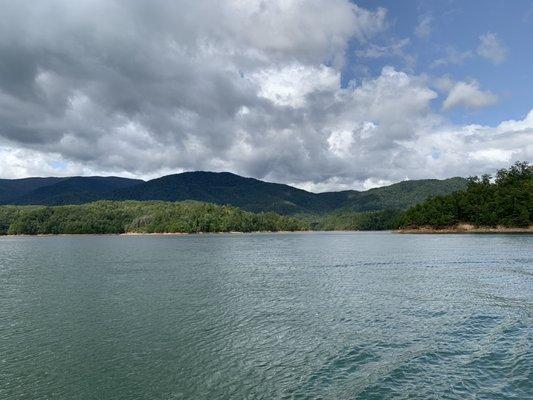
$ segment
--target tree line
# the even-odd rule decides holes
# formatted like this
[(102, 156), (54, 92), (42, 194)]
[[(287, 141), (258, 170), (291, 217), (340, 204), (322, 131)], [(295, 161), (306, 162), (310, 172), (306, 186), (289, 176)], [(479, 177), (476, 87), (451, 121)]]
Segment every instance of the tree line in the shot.
[(322, 230), (381, 230), (424, 227), (444, 228), (463, 223), (484, 227), (526, 227), (532, 225), (533, 203), (533, 167), (526, 162), (518, 162), (509, 168), (499, 170), (493, 179), (490, 175), (469, 178), (466, 188), (443, 196), (435, 196), (407, 210), (388, 210), (361, 212), (343, 210), (325, 214), (302, 214), (291, 217), (270, 212), (262, 213), (252, 213), (233, 206), (190, 201), (180, 202), (148, 201), (100, 201), (79, 205), (53, 206), (0, 206), (0, 234), (31, 234), (178, 233)]
[(433, 197), (399, 215), (394, 225), (398, 228), (415, 228), (425, 226), (440, 228), (450, 227), (462, 223), (468, 223), (480, 227), (494, 227), (498, 226), (511, 227), (527, 227), (532, 224), (533, 216), (533, 167), (527, 162), (518, 162), (507, 169), (502, 169), (497, 172), (494, 178), (489, 175), (469, 178), (466, 189), (457, 191), (449, 195)]
[(223, 206), (199, 202), (123, 201), (100, 201), (81, 205), (55, 206), (0, 206), (0, 234), (109, 234), (132, 233), (186, 233), (219, 232), (286, 231), (307, 230), (309, 227), (307, 222), (291, 217), (282, 216), (272, 212), (264, 213), (251, 213), (232, 206)]
[(320, 215), (312, 214), (298, 214), (294, 216), (307, 222), (311, 230), (322, 231), (345, 231), (349, 230), (360, 231), (385, 230), (393, 229), (396, 220), (400, 214), (402, 210), (389, 210), (373, 211), (357, 212), (346, 210), (342, 210)]

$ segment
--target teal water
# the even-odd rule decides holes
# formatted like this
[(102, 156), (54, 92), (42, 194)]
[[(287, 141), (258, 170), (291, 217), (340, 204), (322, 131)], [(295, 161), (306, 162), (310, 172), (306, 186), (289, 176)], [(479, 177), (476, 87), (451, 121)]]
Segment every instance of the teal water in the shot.
[(0, 399), (243, 399), (247, 398), (400, 399), (522, 399), (533, 398), (533, 235), (400, 235), (388, 233), (296, 233), (274, 234), (121, 237), (107, 236), (0, 237)]

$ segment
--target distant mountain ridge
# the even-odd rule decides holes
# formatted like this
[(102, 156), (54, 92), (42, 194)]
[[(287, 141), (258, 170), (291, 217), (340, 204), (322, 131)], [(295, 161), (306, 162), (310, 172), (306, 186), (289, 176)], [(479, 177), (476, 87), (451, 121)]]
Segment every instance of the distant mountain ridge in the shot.
[(431, 179), (400, 182), (389, 186), (362, 191), (349, 190), (337, 192), (313, 193), (284, 184), (267, 182), (252, 178), (248, 178), (227, 172), (213, 172), (197, 171), (170, 175), (147, 181), (115, 177), (82, 177), (50, 178), (0, 179), (0, 204), (34, 205), (56, 205), (79, 204), (100, 200), (152, 200), (175, 201), (193, 200), (217, 204), (229, 204), (252, 212), (272, 211), (282, 214), (315, 213), (321, 214), (338, 210), (349, 211), (374, 211), (386, 209), (404, 209), (421, 202), (430, 196), (447, 194), (466, 187), (466, 178), (453, 178), (442, 180)]
[(0, 204), (35, 205), (55, 205), (80, 204), (100, 199), (104, 196), (116, 190), (143, 183), (144, 181), (137, 179), (133, 179), (118, 177), (108, 177), (92, 176), (86, 177), (78, 176), (59, 178), (54, 177), (42, 178), (4, 179), (0, 179)]

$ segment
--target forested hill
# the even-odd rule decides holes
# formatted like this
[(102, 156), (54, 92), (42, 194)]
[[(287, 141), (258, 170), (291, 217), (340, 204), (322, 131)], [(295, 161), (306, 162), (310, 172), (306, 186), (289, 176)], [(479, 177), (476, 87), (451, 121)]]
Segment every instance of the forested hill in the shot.
[(252, 212), (273, 211), (284, 214), (314, 210), (329, 210), (329, 205), (314, 194), (288, 185), (266, 182), (225, 172), (218, 173), (198, 171), (171, 175), (166, 176), (148, 181), (142, 184), (112, 193), (110, 198), (114, 200), (150, 200), (177, 201), (192, 200), (220, 204), (229, 204)]
[(197, 171), (170, 175), (148, 181), (111, 177), (32, 178), (12, 180), (0, 180), (0, 204), (27, 205), (55, 205), (80, 204), (101, 200), (148, 200), (177, 201), (192, 200), (220, 204), (228, 204), (254, 212), (264, 212), (271, 211), (283, 214), (310, 213), (321, 214), (339, 210), (349, 212), (376, 211), (386, 209), (405, 209), (424, 200), (429, 196), (450, 193), (466, 186), (466, 180), (462, 178), (454, 178), (443, 180), (414, 180), (361, 192), (353, 191), (332, 192), (316, 194), (287, 185), (267, 182), (251, 178), (246, 178), (228, 172), (218, 173)]
[(252, 213), (234, 207), (195, 202), (170, 202), (148, 201), (144, 202), (132, 201), (100, 201), (81, 205), (55, 206), (0, 206), (0, 235), (37, 234), (110, 234), (133, 233), (194, 233), (227, 232), (278, 231), (291, 231), (308, 230), (307, 222), (295, 218), (272, 213)]
[(526, 162), (520, 162), (507, 169), (499, 170), (493, 181), (490, 175), (470, 178), (465, 190), (461, 190), (445, 196), (433, 197), (403, 213), (397, 222), (397, 228), (419, 228), (423, 227), (442, 228), (452, 227), (461, 223), (471, 224), (477, 227), (530, 227), (533, 223), (533, 167)]
[(91, 176), (87, 177), (75, 176), (73, 177), (58, 178), (56, 177), (42, 178), (4, 179), (0, 179), (0, 204), (12, 204), (25, 205), (29, 204), (42, 205), (80, 204), (93, 201), (104, 198), (108, 193), (145, 182), (141, 180), (116, 177), (109, 177)]
[[(119, 201), (103, 200), (80, 205), (45, 206), (41, 205), (6, 205), (0, 207), (0, 234), (160, 232), (203, 232), (305, 230), (380, 230), (385, 229), (452, 228), (459, 224), (469, 224), (478, 227), (530, 227), (533, 219), (533, 168), (524, 161), (499, 171), (493, 180), (489, 175), (464, 179), (408, 181), (362, 192), (350, 191), (315, 194), (285, 185), (270, 183), (226, 173), (195, 172), (168, 176), (147, 182), (104, 177), (42, 178), (14, 181), (0, 181), (0, 188), (8, 188), (12, 193), (18, 190), (25, 192), (19, 199), (36, 199), (35, 202), (73, 202), (101, 197), (112, 197)], [(296, 215), (289, 217), (266, 211), (272, 210)], [(188, 199), (203, 199), (205, 203), (195, 202)], [(418, 204), (404, 211), (400, 210)], [(153, 200), (163, 199), (169, 202)]]
[(350, 193), (340, 207), (340, 211), (354, 211), (359, 212), (385, 210), (399, 210), (408, 208), (420, 203), (431, 196), (446, 195), (466, 187), (467, 179), (458, 177), (442, 180), (432, 179), (404, 181), (387, 186), (372, 189), (362, 192), (354, 192)]

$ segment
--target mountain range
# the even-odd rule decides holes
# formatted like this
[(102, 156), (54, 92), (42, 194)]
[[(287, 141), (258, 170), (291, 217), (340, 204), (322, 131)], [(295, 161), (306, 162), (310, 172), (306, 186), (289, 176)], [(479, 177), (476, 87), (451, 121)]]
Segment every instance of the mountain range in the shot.
[(211, 172), (197, 171), (169, 175), (147, 181), (116, 177), (103, 177), (97, 176), (85, 177), (0, 179), (0, 204), (29, 205), (55, 205), (80, 204), (100, 200), (152, 200), (175, 201), (193, 200), (218, 204), (230, 204), (253, 212), (272, 211), (282, 214), (312, 213), (319, 214), (335, 211), (351, 211), (358, 212), (391, 209), (404, 209), (421, 202), (430, 196), (447, 194), (466, 187), (466, 179), (457, 177), (443, 180), (431, 179), (404, 181), (388, 186), (362, 191), (351, 190), (335, 192), (313, 193), (287, 185), (262, 181), (257, 179), (244, 177), (228, 172)]

